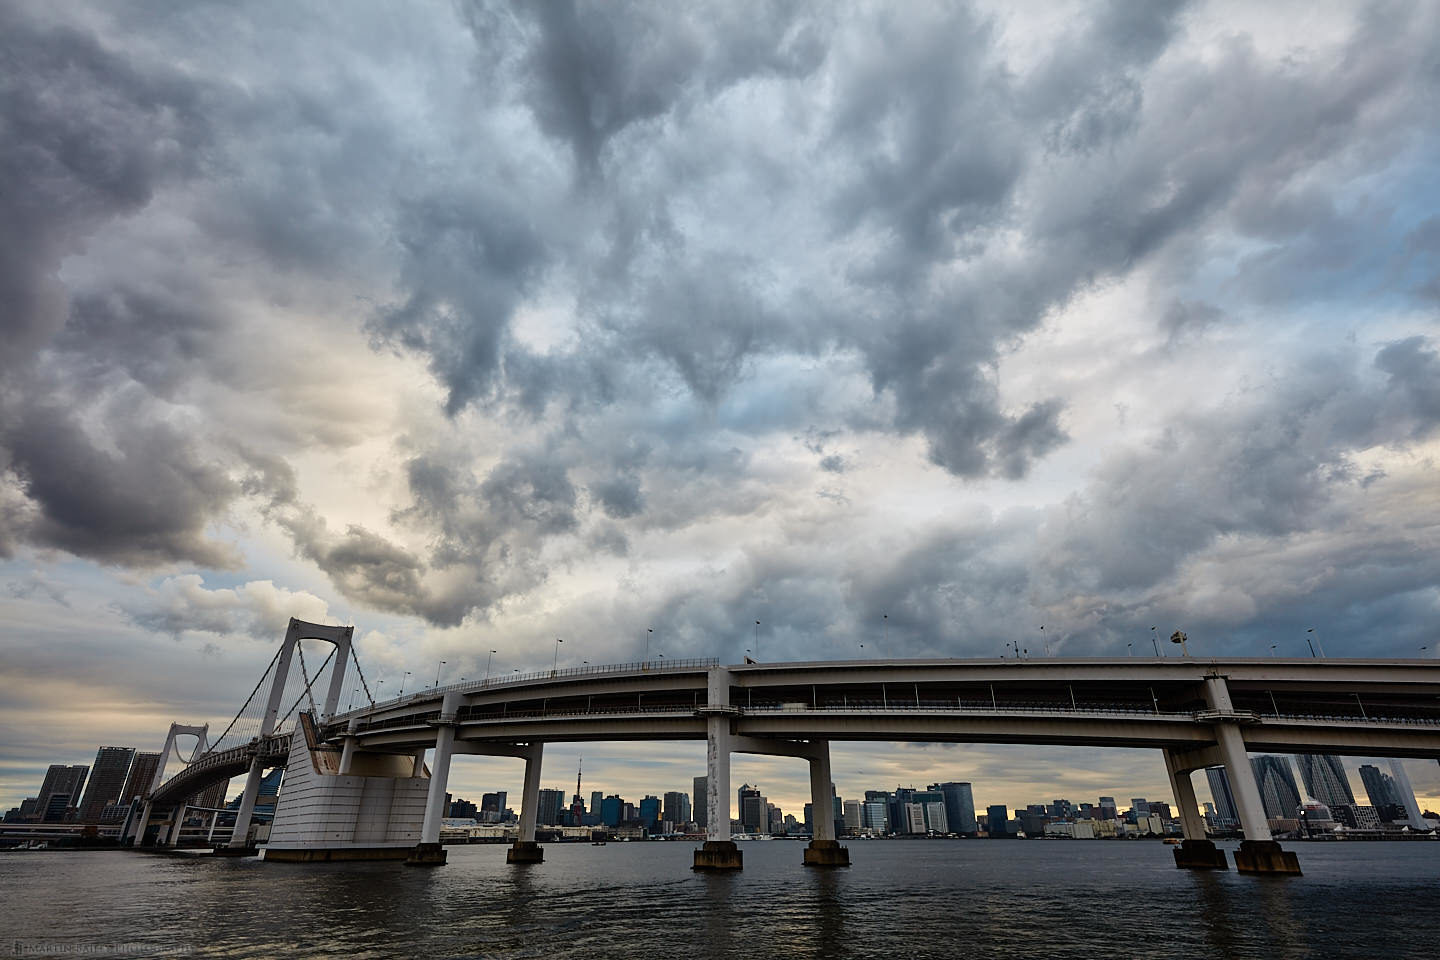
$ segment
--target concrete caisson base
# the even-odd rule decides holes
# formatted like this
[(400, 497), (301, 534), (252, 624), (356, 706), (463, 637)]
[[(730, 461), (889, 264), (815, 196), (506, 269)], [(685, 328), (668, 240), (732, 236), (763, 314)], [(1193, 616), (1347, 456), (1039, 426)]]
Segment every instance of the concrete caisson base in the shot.
[(693, 870), (718, 871), (742, 870), (743, 856), (734, 841), (707, 841), (694, 853)]
[(286, 862), (324, 862), (355, 861), (406, 860), (412, 853), (413, 847), (398, 846), (392, 847), (291, 848), (279, 849), (267, 847), (264, 852), (265, 861)]
[(447, 853), (439, 843), (420, 843), (411, 849), (405, 861), (407, 865), (416, 866), (434, 866), (443, 865), (447, 858)]
[(850, 861), (847, 848), (840, 845), (838, 841), (832, 840), (816, 840), (811, 842), (805, 850), (803, 861), (806, 866), (829, 867), (850, 866)]
[(1236, 870), (1242, 873), (1284, 875), (1301, 875), (1297, 855), (1292, 852), (1283, 850), (1277, 841), (1248, 841), (1242, 841), (1240, 848), (1234, 854)]
[(533, 864), (543, 862), (543, 850), (536, 841), (520, 841), (516, 840), (507, 852), (506, 860), (507, 864)]
[(1228, 862), (1224, 851), (1216, 847), (1214, 843), (1208, 840), (1185, 839), (1180, 846), (1174, 848), (1174, 857), (1177, 868), (1188, 869), (1209, 869), (1228, 870)]

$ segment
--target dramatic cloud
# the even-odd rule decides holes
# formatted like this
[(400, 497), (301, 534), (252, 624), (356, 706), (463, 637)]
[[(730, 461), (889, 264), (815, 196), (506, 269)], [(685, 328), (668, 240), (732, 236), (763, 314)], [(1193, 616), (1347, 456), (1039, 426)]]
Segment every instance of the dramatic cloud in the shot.
[(1433, 4), (1399, 2), (1320, 10), (1224, 3), (1093, 2), (1064, 10), (999, 4), (587, 3), (450, 2), (316, 9), (273, 1), (158, 10), (139, 4), (21, 0), (0, 12), (0, 569), (7, 573), (0, 652), (26, 674), (46, 673), (23, 624), (88, 616), (143, 644), (135, 671), (105, 677), (117, 704), (151, 692), (145, 658), (183, 647), (250, 668), (245, 638), (275, 636), (289, 615), (357, 623), (378, 669), (482, 671), (492, 648), (510, 671), (549, 661), (557, 635), (572, 660), (630, 659), (645, 649), (737, 659), (759, 642), (766, 658), (995, 654), (1008, 642), (1071, 653), (1122, 653), (1160, 624), (1184, 628), (1207, 653), (1263, 653), (1322, 623), (1331, 653), (1416, 655), (1439, 612), (1440, 239), (1435, 171), (1440, 15)]

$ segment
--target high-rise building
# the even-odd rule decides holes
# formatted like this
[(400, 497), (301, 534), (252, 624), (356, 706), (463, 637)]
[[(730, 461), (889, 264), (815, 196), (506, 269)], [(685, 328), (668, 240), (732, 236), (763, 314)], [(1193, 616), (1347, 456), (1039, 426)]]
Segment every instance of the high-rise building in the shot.
[(590, 795), (589, 812), (590, 814), (598, 816), (600, 813), (604, 795), (602, 791), (592, 791)]
[(988, 835), (993, 838), (1013, 837), (1016, 833), (1010, 828), (1009, 811), (1005, 805), (990, 805), (987, 809)]
[(700, 776), (693, 779), (692, 790), (692, 812), (694, 821), (701, 830), (708, 828), (708, 776)]
[(1250, 760), (1267, 818), (1272, 819), (1291, 819), (1296, 817), (1301, 800), (1289, 760), (1286, 756), (1262, 755)]
[(615, 826), (621, 823), (625, 815), (625, 802), (619, 795), (610, 795), (603, 797), (601, 805), (601, 822), (608, 826)]
[(1137, 819), (1150, 816), (1149, 802), (1144, 798), (1132, 798), (1131, 803), (1131, 809)]
[(158, 752), (136, 752), (125, 781), (121, 796), (122, 802), (129, 802), (148, 793), (161, 757)]
[[(56, 764), (49, 767), (37, 798), (39, 811), (44, 822), (57, 822), (64, 819), (68, 808), (76, 804), (82, 795), (84, 784), (89, 772), (89, 767), (82, 765), (69, 766)], [(52, 797), (64, 794), (65, 804), (57, 809)]]
[(504, 819), (507, 801), (507, 791), (498, 791), (491, 793), (483, 793), (480, 808), (480, 821), (485, 822), (498, 822)]
[(678, 826), (690, 822), (692, 818), (692, 811), (689, 795), (681, 791), (671, 791), (665, 793), (663, 798), (662, 819), (672, 822)]
[(653, 795), (645, 795), (639, 804), (638, 815), (643, 825), (652, 832), (656, 830), (656, 824), (661, 818), (661, 802), (659, 798)]
[(943, 795), (948, 826), (950, 831), (962, 834), (975, 834), (979, 828), (976, 822), (971, 782), (946, 782), (933, 785), (928, 789), (938, 791)]
[(1400, 805), (1402, 802), (1397, 788), (1390, 776), (1371, 764), (1359, 765), (1358, 771), (1371, 806), (1378, 808), (1387, 805)]
[(1340, 757), (1331, 755), (1308, 755), (1302, 754), (1295, 757), (1307, 794), (1319, 802), (1331, 808), (1341, 805), (1354, 805), (1355, 799)]
[(565, 795), (563, 791), (554, 789), (539, 789), (536, 823), (547, 825), (559, 825), (565, 823)]
[(888, 802), (884, 799), (870, 799), (867, 791), (867, 798), (863, 805), (862, 820), (862, 826), (882, 835), (890, 833), (890, 826), (888, 816)]
[(80, 805), (81, 821), (89, 823), (98, 821), (105, 806), (116, 803), (120, 799), (136, 750), (131, 747), (101, 746), (98, 750), (83, 800)]
[(1104, 796), (1098, 797), (1099, 817), (1103, 820), (1114, 820), (1118, 819), (1118, 807), (1114, 797)]
[(757, 787), (745, 784), (738, 790), (739, 811), (742, 831), (746, 833), (761, 833), (769, 829), (766, 814), (767, 806), (767, 799), (761, 795)]
[(1206, 768), (1206, 775), (1216, 809), (1216, 815), (1220, 825), (1231, 826), (1238, 824), (1238, 810), (1225, 769), (1217, 766)]
[(1389, 764), (1391, 769), (1391, 780), (1400, 805), (1404, 812), (1403, 818), (1409, 822), (1413, 828), (1429, 830), (1416, 800), (1412, 785), (1401, 759), (1392, 759)]
[(855, 800), (846, 800), (843, 804), (845, 832), (850, 835), (857, 835), (861, 832), (863, 825), (863, 805), (861, 801)]

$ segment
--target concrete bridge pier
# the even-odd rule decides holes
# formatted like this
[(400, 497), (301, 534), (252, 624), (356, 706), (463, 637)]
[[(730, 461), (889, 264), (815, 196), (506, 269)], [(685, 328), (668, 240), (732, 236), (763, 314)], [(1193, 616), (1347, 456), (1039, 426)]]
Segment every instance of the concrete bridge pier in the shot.
[(831, 772), (829, 741), (813, 741), (812, 746), (813, 752), (809, 759), (812, 803), (812, 818), (813, 834), (812, 841), (804, 852), (804, 861), (805, 866), (833, 867), (850, 865), (848, 848), (841, 846), (836, 838), (833, 812), (834, 794)]
[(730, 834), (730, 790), (731, 724), (734, 711), (729, 704), (730, 673), (724, 667), (710, 668), (707, 681), (707, 705), (704, 710), (707, 730), (707, 834), (703, 846), (694, 852), (693, 869), (705, 871), (726, 871), (743, 869), (743, 857)]
[(166, 846), (173, 848), (178, 846), (187, 808), (185, 804), (181, 803), (174, 808), (173, 819), (168, 830), (165, 842)]
[(1164, 754), (1174, 798), (1179, 809), (1183, 828), (1183, 839), (1180, 847), (1173, 849), (1177, 868), (1188, 869), (1228, 869), (1228, 863), (1224, 851), (1219, 849), (1206, 836), (1204, 819), (1199, 811), (1191, 777), (1191, 770), (1183, 768), (1182, 762), (1175, 750), (1165, 749)]
[(538, 800), (543, 752), (543, 743), (535, 742), (530, 744), (525, 753), (525, 770), (518, 838), (507, 852), (507, 864), (533, 864), (543, 862), (543, 851), (535, 840), (538, 809)]
[(243, 790), (231, 838), (226, 845), (231, 851), (250, 850), (249, 834), (259, 787), (264, 775), (264, 764), (258, 757), (251, 764)]
[[(1234, 857), (1237, 872), (1261, 874), (1299, 875), (1301, 871), (1296, 853), (1283, 850), (1271, 835), (1262, 800), (1239, 725), (1235, 722), (1216, 722), (1215, 728), (1216, 737), (1245, 837)], [(1207, 697), (1213, 709), (1221, 713), (1233, 713), (1233, 706), (1223, 677), (1206, 678)]]
[[(440, 715), (436, 723), (436, 739), (420, 840), (405, 862), (409, 865), (424, 866), (436, 866), (446, 863), (447, 855), (440, 843), (440, 831), (446, 812), (448, 776), (453, 753), (460, 697), (458, 693), (449, 693), (442, 700)], [(423, 751), (417, 752), (416, 765), (423, 765)]]
[(152, 803), (148, 800), (139, 801), (139, 812), (135, 814), (127, 826), (125, 837), (129, 844), (136, 847), (142, 846), (152, 810)]

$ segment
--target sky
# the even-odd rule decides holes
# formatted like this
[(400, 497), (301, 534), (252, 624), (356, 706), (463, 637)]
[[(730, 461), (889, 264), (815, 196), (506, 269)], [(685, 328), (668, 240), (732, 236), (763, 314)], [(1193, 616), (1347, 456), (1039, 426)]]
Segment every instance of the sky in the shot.
[[(224, 727), (269, 662), (289, 617), (354, 625), (362, 668), (385, 689), (482, 675), (561, 666), (665, 657), (765, 658), (995, 657), (1016, 641), (1036, 655), (1124, 656), (1179, 628), (1200, 656), (1307, 655), (1307, 629), (1331, 656), (1434, 657), (1440, 638), (1440, 252), (1440, 7), (1432, 3), (374, 3), (13, 1), (0, 6), (0, 732), (0, 809), (35, 793), (48, 763), (89, 763), (101, 742), (159, 749), (170, 720)], [(970, 779), (980, 804), (1169, 795), (1157, 752), (849, 744), (834, 747), (839, 792)], [(704, 767), (702, 744), (552, 747), (543, 782), (566, 790), (583, 753), (590, 788), (638, 796), (685, 788)], [(797, 762), (737, 757), (734, 773), (797, 814), (808, 788)], [(520, 787), (516, 761), (464, 759), (451, 774), (456, 794)], [(1408, 764), (1421, 800), (1440, 808), (1440, 766)]]

